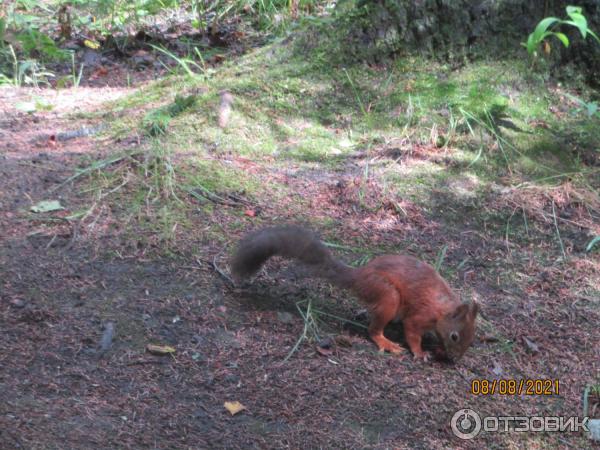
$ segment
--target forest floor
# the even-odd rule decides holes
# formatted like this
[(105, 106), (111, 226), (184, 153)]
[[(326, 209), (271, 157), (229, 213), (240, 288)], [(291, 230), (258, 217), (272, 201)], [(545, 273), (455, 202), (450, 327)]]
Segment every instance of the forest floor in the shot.
[[(590, 415), (600, 418), (600, 262), (597, 249), (586, 247), (600, 232), (599, 168), (597, 122), (572, 117), (558, 85), (526, 76), (510, 62), (483, 63), (460, 69), (414, 61), (392, 68), (363, 67), (326, 73), (290, 56), (289, 42), (281, 41), (231, 59), (196, 78), (170, 77), (152, 81), (146, 71), (131, 72), (118, 65), (69, 90), (0, 88), (0, 271), (0, 449), (205, 448), (584, 448), (593, 445), (584, 433), (483, 432), (471, 442), (457, 439), (449, 426), (455, 412), (468, 407), (483, 416), (582, 416), (583, 389), (591, 385)], [(415, 362), (408, 351), (404, 356), (379, 354), (366, 335), (361, 307), (349, 294), (307, 276), (301, 268), (275, 259), (248, 286), (236, 289), (229, 284), (227, 258), (242, 234), (263, 225), (288, 222), (310, 224), (343, 260), (357, 265), (381, 253), (409, 253), (435, 265), (465, 300), (475, 299), (482, 307), (475, 343), (457, 364)], [(151, 138), (141, 125), (148, 112), (169, 104), (177, 94), (198, 96), (194, 106), (171, 120), (166, 135)], [(546, 392), (472, 393), (486, 380), (542, 380), (552, 380)], [(220, 89), (228, 89), (236, 99), (229, 125), (224, 130), (215, 125)], [(492, 130), (480, 118), (490, 105), (502, 110)], [(293, 351), (303, 333), (308, 302), (316, 325)], [(176, 352), (161, 356), (147, 352), (148, 344), (171, 346)], [(223, 403), (238, 401), (246, 408), (232, 416)], [(39, 202), (57, 200), (62, 209), (48, 210)], [(34, 102), (36, 112), (22, 112), (17, 105)], [(401, 333), (390, 326), (390, 336), (403, 344)]]

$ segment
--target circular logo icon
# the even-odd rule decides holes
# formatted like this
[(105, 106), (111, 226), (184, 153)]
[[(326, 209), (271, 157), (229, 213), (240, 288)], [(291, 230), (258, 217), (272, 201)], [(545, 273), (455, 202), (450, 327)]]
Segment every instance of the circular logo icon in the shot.
[(461, 439), (466, 440), (472, 439), (478, 435), (481, 430), (481, 419), (478, 413), (470, 409), (461, 409), (454, 414), (451, 420), (451, 427), (454, 435)]

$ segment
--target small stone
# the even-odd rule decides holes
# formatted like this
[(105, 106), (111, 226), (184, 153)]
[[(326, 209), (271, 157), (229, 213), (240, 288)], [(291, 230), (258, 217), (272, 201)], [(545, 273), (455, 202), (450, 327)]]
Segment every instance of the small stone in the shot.
[(229, 374), (224, 377), (224, 381), (227, 383), (236, 384), (240, 381), (240, 377), (237, 375), (233, 374)]
[(294, 317), (291, 313), (287, 312), (283, 312), (279, 311), (281, 312), (277, 312), (277, 319), (284, 324), (290, 324), (294, 321)]
[(346, 348), (352, 347), (353, 344), (351, 339), (348, 336), (344, 335), (338, 335), (335, 337), (335, 341), (339, 346), (344, 347), (348, 347)]
[(600, 441), (600, 419), (590, 419), (588, 422), (589, 435), (590, 439), (596, 441)]
[(330, 337), (326, 337), (318, 341), (318, 347), (322, 349), (331, 349), (334, 345), (335, 341)]
[(355, 321), (364, 321), (368, 320), (368, 315), (369, 317), (368, 310), (366, 309), (361, 309), (354, 314), (353, 319)]
[(17, 298), (13, 299), (9, 302), (15, 307), (18, 308), (22, 308), (26, 306), (26, 302), (24, 300)]

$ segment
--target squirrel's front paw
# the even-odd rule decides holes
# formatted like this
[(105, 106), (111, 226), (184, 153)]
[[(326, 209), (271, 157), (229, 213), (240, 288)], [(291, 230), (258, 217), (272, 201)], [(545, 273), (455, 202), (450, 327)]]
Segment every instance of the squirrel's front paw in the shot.
[(388, 341), (379, 345), (379, 350), (382, 352), (386, 351), (395, 354), (399, 354), (404, 352), (404, 348), (400, 346), (400, 345), (390, 341)]
[(386, 338), (381, 334), (371, 334), (371, 338), (377, 346), (380, 352), (384, 352), (386, 351), (394, 354), (398, 354), (402, 353), (406, 350), (398, 344), (393, 342)]
[(422, 361), (425, 363), (427, 363), (431, 361), (432, 359), (432, 354), (429, 352), (422, 352), (419, 354), (415, 354), (414, 357), (415, 360)]

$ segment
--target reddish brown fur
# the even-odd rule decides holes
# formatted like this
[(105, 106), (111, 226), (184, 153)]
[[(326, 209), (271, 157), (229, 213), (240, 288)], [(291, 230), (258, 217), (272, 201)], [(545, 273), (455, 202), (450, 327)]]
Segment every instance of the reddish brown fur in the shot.
[[(384, 327), (392, 320), (399, 320), (403, 322), (406, 341), (415, 356), (421, 358), (427, 358), (421, 347), (422, 336), (428, 331), (437, 331), (435, 327), (460, 305), (460, 301), (447, 284), (431, 266), (409, 256), (399, 255), (388, 255), (376, 258), (366, 265), (356, 271), (353, 289), (357, 295), (370, 309), (372, 317), (369, 329), (370, 336), (380, 349), (396, 353), (401, 351), (400, 347), (383, 336)], [(462, 351), (450, 351), (448, 355), (453, 358), (462, 356)], [(463, 324), (457, 323), (457, 327)]]
[(403, 348), (387, 339), (382, 332), (390, 321), (402, 320), (406, 340), (415, 357), (427, 360), (429, 356), (422, 350), (421, 340), (424, 333), (434, 331), (443, 344), (446, 357), (451, 360), (458, 360), (473, 341), (478, 307), (476, 303), (463, 304), (439, 274), (429, 265), (411, 256), (391, 255), (377, 257), (361, 268), (353, 268), (333, 259), (327, 248), (310, 232), (302, 228), (289, 226), (263, 229), (243, 239), (232, 261), (233, 274), (238, 279), (256, 272), (269, 257), (276, 255), (298, 259), (315, 268), (317, 274), (355, 292), (361, 301), (369, 308), (371, 315), (369, 334), (380, 350), (399, 354)]

